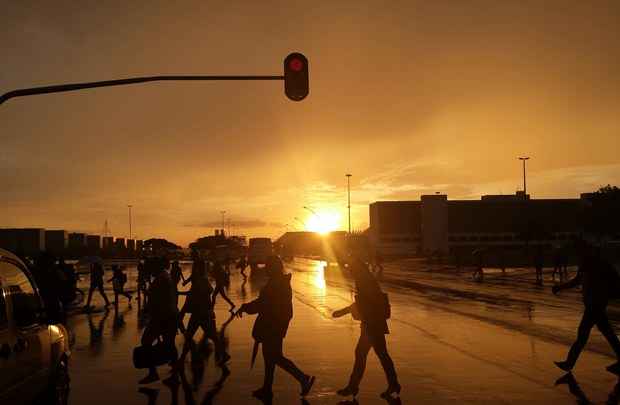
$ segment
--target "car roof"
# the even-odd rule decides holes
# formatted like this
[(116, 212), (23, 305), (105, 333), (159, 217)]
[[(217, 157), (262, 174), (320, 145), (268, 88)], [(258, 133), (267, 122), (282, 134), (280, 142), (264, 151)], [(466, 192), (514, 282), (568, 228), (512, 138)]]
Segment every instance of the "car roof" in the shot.
[(0, 249), (0, 258), (5, 259), (5, 258), (9, 260), (6, 261), (10, 261), (19, 263), (22, 267), (26, 268), (26, 266), (22, 260), (16, 255), (4, 249)]

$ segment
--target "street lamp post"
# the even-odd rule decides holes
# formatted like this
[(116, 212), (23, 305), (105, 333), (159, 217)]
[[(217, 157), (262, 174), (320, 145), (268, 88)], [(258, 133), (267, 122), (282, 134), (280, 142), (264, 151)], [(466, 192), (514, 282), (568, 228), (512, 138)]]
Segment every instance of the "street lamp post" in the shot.
[(133, 238), (132, 237), (132, 205), (128, 205), (127, 207), (128, 207), (129, 225), (129, 239)]
[(518, 159), (522, 161), (523, 165), (523, 185), (524, 197), (528, 196), (527, 195), (526, 180), (526, 161), (530, 159), (530, 157), (518, 157)]
[(226, 212), (227, 211), (223, 210), (221, 212), (220, 210), (221, 218), (221, 230), (223, 231), (225, 227), (225, 216)]
[(348, 210), (348, 229), (350, 235), (351, 233), (351, 207), (350, 188), (350, 179), (352, 175), (350, 174), (346, 174), (347, 180), (347, 184), (348, 204), (347, 206)]
[(305, 230), (305, 223), (301, 221), (298, 217), (294, 217), (294, 220), (298, 222), (302, 226), (302, 230)]

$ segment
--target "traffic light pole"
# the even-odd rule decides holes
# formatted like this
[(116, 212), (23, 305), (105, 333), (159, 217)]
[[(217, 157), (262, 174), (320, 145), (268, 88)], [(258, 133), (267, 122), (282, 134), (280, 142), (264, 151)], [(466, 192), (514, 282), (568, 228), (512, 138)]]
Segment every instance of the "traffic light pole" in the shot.
[(194, 75), (161, 75), (157, 76), (138, 77), (114, 80), (57, 85), (20, 89), (11, 91), (0, 96), (0, 105), (12, 98), (43, 94), (75, 91), (85, 89), (126, 85), (162, 81), (246, 81), (269, 80), (284, 80), (284, 75), (250, 75), (232, 76), (228, 75), (218, 76)]

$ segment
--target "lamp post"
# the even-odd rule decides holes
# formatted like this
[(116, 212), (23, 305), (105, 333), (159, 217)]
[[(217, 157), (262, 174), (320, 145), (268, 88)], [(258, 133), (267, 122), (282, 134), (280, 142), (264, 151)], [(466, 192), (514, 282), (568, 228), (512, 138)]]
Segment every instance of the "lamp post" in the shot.
[(221, 218), (221, 229), (224, 230), (225, 226), (225, 216), (226, 212), (227, 211), (223, 210), (221, 212), (220, 210)]
[(348, 202), (347, 206), (348, 210), (348, 228), (349, 236), (351, 233), (351, 207), (350, 188), (350, 179), (352, 175), (350, 174), (346, 174), (347, 180), (347, 188)]
[(305, 223), (301, 221), (298, 217), (294, 217), (294, 220), (298, 222), (302, 227), (302, 231), (305, 230)]
[(518, 157), (518, 159), (522, 161), (523, 165), (523, 185), (524, 197), (525, 199), (527, 195), (526, 180), (526, 161), (530, 159), (530, 157)]
[(133, 238), (132, 237), (132, 205), (127, 205), (128, 209), (129, 225), (129, 239)]

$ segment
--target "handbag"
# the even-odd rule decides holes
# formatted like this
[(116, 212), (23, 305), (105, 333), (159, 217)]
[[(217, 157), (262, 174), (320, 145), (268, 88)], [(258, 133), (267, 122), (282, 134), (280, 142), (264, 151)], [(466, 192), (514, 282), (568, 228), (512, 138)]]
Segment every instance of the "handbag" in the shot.
[(165, 345), (162, 341), (158, 341), (155, 345), (147, 346), (138, 346), (134, 348), (133, 355), (133, 363), (135, 368), (141, 369), (160, 366), (175, 361), (178, 357), (178, 353), (175, 345)]

